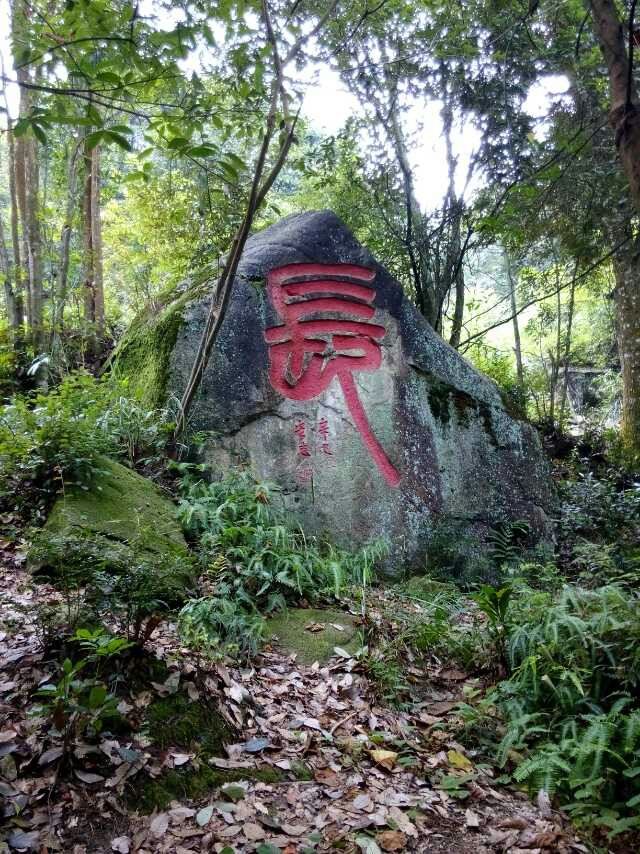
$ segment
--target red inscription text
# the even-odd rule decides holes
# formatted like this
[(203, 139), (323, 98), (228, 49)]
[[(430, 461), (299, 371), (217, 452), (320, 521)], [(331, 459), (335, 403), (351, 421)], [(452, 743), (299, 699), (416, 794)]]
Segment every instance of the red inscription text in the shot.
[(267, 275), (268, 296), (284, 324), (264, 331), (270, 355), (270, 380), (273, 387), (286, 398), (297, 401), (310, 400), (324, 393), (335, 376), (339, 380), (348, 409), (364, 443), (380, 471), (391, 486), (398, 486), (400, 476), (372, 431), (358, 394), (353, 374), (358, 371), (376, 371), (382, 363), (381, 341), (385, 334), (384, 326), (373, 323), (375, 290), (371, 286), (375, 272), (356, 265), (294, 264), (275, 269)]

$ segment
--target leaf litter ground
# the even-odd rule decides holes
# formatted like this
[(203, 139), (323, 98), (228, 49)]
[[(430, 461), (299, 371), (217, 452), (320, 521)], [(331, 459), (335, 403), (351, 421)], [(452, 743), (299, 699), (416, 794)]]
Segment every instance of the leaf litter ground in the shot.
[[(44, 721), (29, 716), (34, 690), (51, 674), (34, 619), (36, 605), (60, 599), (47, 585), (34, 586), (19, 557), (7, 546), (0, 592), (0, 788), (4, 825), (0, 833), (0, 852), (26, 851), (101, 854), (108, 852), (216, 852), (220, 854), (306, 854), (329, 851), (372, 853), (404, 851), (456, 854), (563, 852), (586, 852), (563, 816), (542, 800), (535, 805), (521, 793), (496, 785), (490, 768), (478, 765), (447, 727), (447, 717), (460, 696), (465, 674), (457, 670), (425, 673), (422, 700), (411, 712), (387, 708), (377, 702), (358, 661), (343, 650), (326, 664), (300, 665), (293, 655), (270, 647), (249, 667), (213, 664), (206, 673), (194, 666), (192, 653), (181, 647), (172, 624), (163, 625), (148, 644), (149, 652), (169, 666), (164, 682), (129, 688), (120, 704), (120, 711), (134, 723), (154, 700), (182, 691), (193, 704), (203, 702), (221, 710), (238, 739), (208, 761), (213, 768), (231, 772), (236, 779), (194, 799), (175, 800), (148, 815), (140, 815), (126, 796), (141, 778), (160, 779), (169, 771), (197, 769), (202, 757), (181, 745), (157, 747), (143, 729), (120, 736), (105, 732), (97, 743), (75, 746), (72, 772), (58, 773), (59, 746), (48, 736)], [(271, 783), (255, 779), (256, 771), (272, 770)], [(317, 620), (308, 627), (318, 632)]]

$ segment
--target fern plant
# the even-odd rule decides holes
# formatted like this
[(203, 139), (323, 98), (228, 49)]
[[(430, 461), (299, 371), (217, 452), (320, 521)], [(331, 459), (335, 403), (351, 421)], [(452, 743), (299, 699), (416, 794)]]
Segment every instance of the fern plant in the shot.
[(612, 584), (595, 591), (567, 584), (556, 596), (544, 595), (522, 584), (515, 590), (510, 610), (511, 629), (506, 641), (506, 652), (512, 676), (498, 685), (478, 710), (466, 709), (467, 721), (474, 725), (490, 706), (499, 711), (504, 721), (504, 733), (496, 751), (500, 766), (515, 760), (514, 778), (535, 793), (541, 789), (558, 798), (578, 820), (603, 825), (612, 835), (639, 825), (634, 817), (640, 804), (640, 657), (637, 649), (640, 638), (640, 611), (637, 594)]

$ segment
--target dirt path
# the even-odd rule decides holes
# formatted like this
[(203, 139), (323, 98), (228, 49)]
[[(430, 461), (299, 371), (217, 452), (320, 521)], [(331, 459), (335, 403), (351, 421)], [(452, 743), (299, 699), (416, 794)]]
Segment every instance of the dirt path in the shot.
[[(246, 669), (217, 665), (205, 676), (196, 673), (189, 652), (180, 648), (171, 625), (165, 626), (149, 645), (170, 667), (166, 681), (140, 690), (129, 689), (120, 708), (131, 720), (155, 698), (183, 692), (190, 702), (218, 705), (239, 736), (223, 755), (208, 758), (210, 767), (234, 772), (237, 781), (192, 799), (177, 800), (146, 816), (136, 815), (134, 803), (124, 808), (124, 797), (141, 774), (161, 779), (167, 773), (197, 771), (200, 756), (179, 745), (158, 749), (142, 730), (121, 736), (106, 733), (96, 745), (79, 745), (73, 758), (74, 770), (58, 776), (55, 763), (44, 761), (52, 742), (42, 721), (28, 717), (34, 690), (52, 670), (44, 658), (34, 619), (36, 604), (60, 598), (48, 587), (34, 587), (19, 565), (9, 565), (3, 574), (0, 607), (0, 789), (6, 828), (0, 832), (0, 851), (68, 852), (72, 854), (100, 854), (104, 852), (198, 852), (284, 854), (336, 851), (372, 853), (394, 851), (481, 854), (485, 852), (584, 852), (561, 816), (542, 804), (542, 810), (520, 794), (495, 785), (447, 731), (442, 713), (452, 692), (437, 690), (412, 714), (377, 706), (356, 659), (335, 657), (326, 665), (298, 666), (292, 656), (271, 649)], [(271, 770), (270, 782), (255, 779), (255, 771)]]

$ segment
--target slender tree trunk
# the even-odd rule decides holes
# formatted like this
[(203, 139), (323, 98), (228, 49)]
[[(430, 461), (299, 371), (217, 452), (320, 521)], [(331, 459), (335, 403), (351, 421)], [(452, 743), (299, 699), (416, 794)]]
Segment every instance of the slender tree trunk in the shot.
[(5, 106), (7, 118), (8, 164), (10, 207), (10, 224), (12, 251), (13, 289), (13, 295), (16, 324), (14, 333), (16, 341), (20, 338), (24, 321), (23, 274), (21, 259), (19, 229), (19, 219), (16, 186), (15, 141), (13, 135), (5, 91)]
[(621, 365), (623, 391), (621, 433), (624, 444), (629, 448), (637, 450), (640, 446), (640, 255), (640, 239), (636, 238), (631, 245), (627, 246), (614, 257), (613, 264), (616, 282), (614, 298), (617, 311), (617, 333), (618, 349)]
[(39, 346), (42, 340), (43, 307), (42, 256), (42, 245), (39, 212), (39, 168), (36, 138), (27, 138), (25, 152), (25, 178), (28, 244), (29, 253), (28, 260), (28, 268), (30, 287), (32, 330), (32, 334), (35, 345)]
[[(21, 223), (21, 259), (26, 269), (27, 294), (26, 295), (27, 319), (32, 339), (37, 349), (41, 343), (43, 294), (42, 283), (41, 252), (41, 239), (39, 215), (39, 172), (37, 142), (32, 136), (22, 135), (15, 140), (15, 186), (18, 212)], [(25, 116), (30, 112), (31, 106), (30, 91), (24, 87), (20, 88), (20, 115)], [(28, 72), (24, 69), (18, 69), (17, 74), (18, 82), (28, 82)]]
[[(636, 210), (640, 213), (640, 108), (633, 73), (633, 36), (629, 41), (629, 51), (625, 42), (625, 31), (613, 0), (590, 0), (593, 27), (607, 65), (610, 95), (610, 123), (615, 132), (615, 142)], [(617, 332), (619, 356), (622, 369), (623, 395), (621, 432), (624, 444), (632, 453), (640, 453), (640, 306), (639, 302), (640, 276), (638, 257), (638, 245), (637, 240), (632, 247), (623, 249), (614, 259), (614, 270), (616, 278), (615, 302), (617, 311)]]
[(84, 216), (83, 231), (85, 277), (84, 282), (84, 319), (94, 338), (101, 335), (104, 327), (104, 302), (102, 268), (102, 248), (100, 206), (100, 155), (98, 146), (88, 150), (85, 143), (84, 157), (85, 167), (85, 176), (83, 200), (83, 212)]
[(509, 288), (510, 302), (514, 339), (514, 350), (516, 362), (516, 373), (518, 386), (520, 393), (524, 398), (524, 371), (522, 354), (521, 339), (519, 325), (515, 281), (510, 259), (507, 253), (505, 254), (507, 277)]
[(24, 289), (26, 318), (27, 328), (30, 334), (33, 327), (32, 320), (31, 286), (28, 268), (29, 249), (28, 242), (28, 231), (26, 226), (27, 216), (26, 187), (25, 160), (25, 138), (22, 136), (15, 139), (14, 162), (14, 180), (18, 227), (16, 231), (16, 236), (19, 231), (19, 241), (16, 245), (18, 255), (21, 261), (20, 269), (24, 274)]
[(69, 258), (74, 212), (76, 208), (77, 179), (80, 144), (74, 144), (69, 154), (69, 160), (67, 173), (68, 177), (68, 184), (67, 203), (64, 221), (60, 236), (58, 270), (54, 296), (52, 302), (52, 333), (55, 334), (63, 328), (64, 312), (67, 297), (68, 283)]
[(452, 228), (450, 248), (454, 267), (455, 302), (449, 343), (457, 349), (460, 343), (464, 313), (465, 297), (465, 286), (464, 271), (461, 256), (461, 212), (458, 200), (456, 200), (456, 212)]
[(104, 329), (104, 300), (103, 277), (103, 261), (101, 215), (100, 178), (100, 149), (98, 145), (91, 151), (91, 203), (92, 253), (95, 302), (95, 322), (98, 335), (102, 336)]
[(567, 315), (567, 327), (564, 345), (564, 350), (562, 362), (564, 368), (558, 421), (560, 432), (564, 431), (568, 390), (568, 384), (569, 376), (568, 371), (571, 348), (573, 323), (575, 304), (576, 279), (579, 263), (576, 259), (570, 291)]
[(0, 271), (2, 272), (4, 281), (3, 286), (6, 310), (10, 329), (14, 337), (19, 334), (20, 322), (20, 317), (17, 309), (16, 300), (16, 296), (14, 288), (14, 270), (11, 256), (8, 250), (4, 234), (4, 230), (1, 216), (0, 219)]

